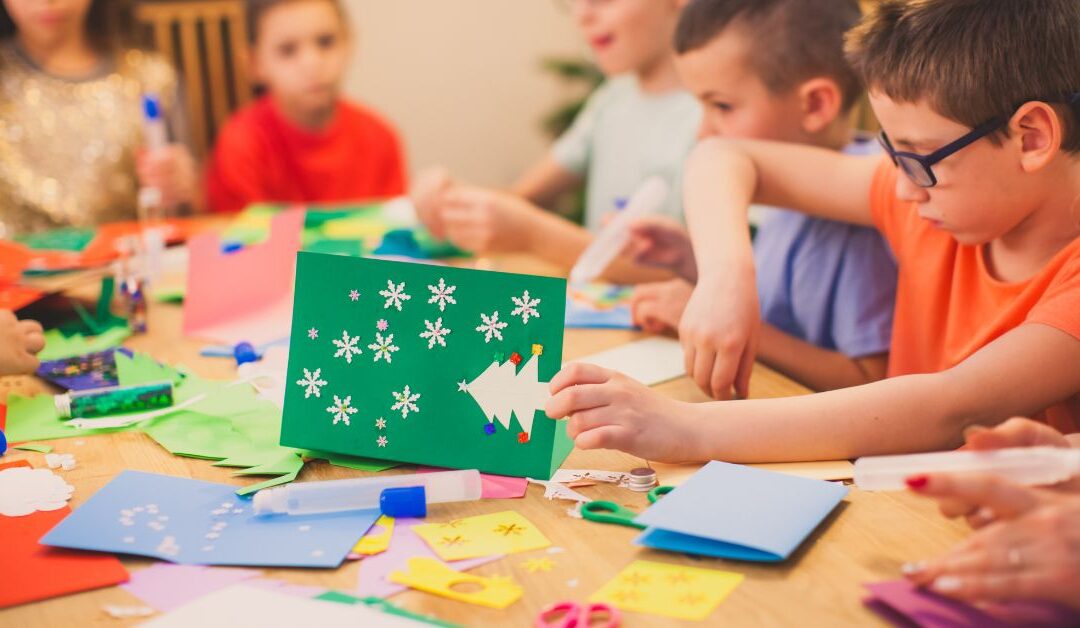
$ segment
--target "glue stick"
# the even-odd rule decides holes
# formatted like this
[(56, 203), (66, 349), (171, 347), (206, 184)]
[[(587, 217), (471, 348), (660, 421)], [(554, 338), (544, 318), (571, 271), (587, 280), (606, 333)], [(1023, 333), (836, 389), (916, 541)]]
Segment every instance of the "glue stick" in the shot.
[(174, 401), (173, 383), (168, 381), (128, 386), (119, 386), (70, 392), (54, 396), (54, 405), (61, 418), (82, 418), (144, 411), (172, 406)]
[(856, 460), (854, 467), (854, 478), (856, 486), (863, 490), (902, 490), (906, 488), (905, 479), (911, 476), (932, 473), (992, 473), (1019, 484), (1036, 486), (1056, 484), (1080, 475), (1080, 449), (1060, 448), (1043, 446), (985, 451), (956, 451), (907, 455), (864, 457)]

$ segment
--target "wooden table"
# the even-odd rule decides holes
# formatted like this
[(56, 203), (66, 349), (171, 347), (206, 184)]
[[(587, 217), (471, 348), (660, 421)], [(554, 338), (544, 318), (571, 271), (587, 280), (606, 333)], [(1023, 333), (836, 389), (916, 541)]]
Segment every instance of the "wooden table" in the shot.
[[(648, 550), (630, 544), (637, 530), (573, 519), (566, 514), (569, 502), (545, 500), (542, 487), (531, 485), (525, 499), (435, 505), (428, 514), (432, 522), (514, 509), (535, 523), (564, 553), (549, 555), (543, 550), (513, 555), (471, 571), (480, 575), (511, 575), (525, 588), (525, 596), (506, 610), (493, 610), (408, 590), (392, 598), (393, 602), (411, 610), (467, 625), (530, 626), (541, 607), (558, 600), (584, 600), (635, 558), (733, 571), (746, 575), (744, 582), (705, 622), (685, 625), (791, 626), (886, 625), (861, 604), (863, 583), (897, 578), (902, 562), (939, 554), (963, 537), (965, 529), (940, 517), (930, 502), (905, 494), (866, 493), (855, 490), (790, 560), (780, 565), (760, 565), (690, 557)], [(78, 506), (125, 468), (235, 484), (248, 484), (209, 462), (173, 456), (140, 432), (50, 441), (58, 453), (75, 453), (79, 466), (63, 475), (76, 489), (71, 506)], [(29, 604), (0, 612), (0, 626), (132, 625), (138, 620), (109, 618), (102, 605), (140, 605), (139, 599), (116, 587)], [(236, 373), (230, 362), (199, 357), (201, 343), (180, 337), (181, 307), (173, 305), (151, 304), (149, 334), (131, 339), (127, 345), (169, 363), (187, 365), (205, 377), (230, 378)], [(352, 592), (364, 563), (347, 561), (339, 569), (268, 569), (267, 577)], [(569, 360), (634, 340), (639, 333), (612, 330), (567, 330), (564, 355)], [(625, 471), (641, 465), (641, 460), (618, 451), (573, 451), (564, 467)], [(758, 364), (752, 377), (752, 397), (771, 397), (805, 394), (805, 388)], [(639, 510), (647, 505), (645, 496), (607, 485), (580, 488), (581, 493)], [(370, 475), (317, 462), (306, 465), (299, 479), (305, 481)], [(508, 271), (544, 273), (551, 270), (526, 257), (507, 257), (478, 263)], [(657, 386), (663, 393), (683, 400), (700, 401), (707, 399), (685, 378)], [(679, 621), (629, 612), (623, 616), (625, 626), (671, 626)], [(557, 563), (551, 572), (530, 574), (520, 564), (534, 556), (549, 556)], [(42, 454), (10, 451), (4, 461), (25, 458), (43, 467)], [(123, 558), (130, 571), (153, 563), (148, 559)], [(85, 296), (92, 296), (96, 286), (84, 286)]]

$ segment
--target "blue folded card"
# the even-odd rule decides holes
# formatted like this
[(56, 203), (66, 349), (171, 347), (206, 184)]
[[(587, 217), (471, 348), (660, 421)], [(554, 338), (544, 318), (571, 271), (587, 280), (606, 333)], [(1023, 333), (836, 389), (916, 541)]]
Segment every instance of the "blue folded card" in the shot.
[(236, 497), (235, 486), (128, 470), (121, 473), (63, 520), (41, 539), (41, 544), (58, 547), (142, 555), (182, 564), (300, 567), (337, 567), (380, 515), (378, 509), (305, 516), (285, 515), (255, 516), (250, 502)]
[(738, 465), (712, 461), (677, 488), (634, 519), (648, 527), (634, 542), (650, 548), (715, 557), (758, 562), (779, 562), (785, 560), (839, 503), (849, 490), (841, 484), (810, 479)]

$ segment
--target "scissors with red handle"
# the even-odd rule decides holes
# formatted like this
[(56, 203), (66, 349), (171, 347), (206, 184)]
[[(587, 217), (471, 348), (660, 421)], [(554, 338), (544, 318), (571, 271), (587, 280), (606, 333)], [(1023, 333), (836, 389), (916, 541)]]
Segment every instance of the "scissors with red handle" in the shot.
[(617, 609), (607, 604), (600, 603), (582, 604), (570, 601), (553, 604), (545, 608), (537, 617), (534, 628), (618, 628), (621, 624), (621, 615)]

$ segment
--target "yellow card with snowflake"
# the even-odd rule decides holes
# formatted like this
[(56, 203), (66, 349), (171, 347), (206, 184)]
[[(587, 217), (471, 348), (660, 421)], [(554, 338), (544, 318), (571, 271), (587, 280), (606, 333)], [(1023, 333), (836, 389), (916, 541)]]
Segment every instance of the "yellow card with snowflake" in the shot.
[(551, 543), (528, 519), (513, 510), (459, 519), (439, 524), (424, 524), (413, 526), (412, 531), (422, 538), (442, 560), (449, 561), (520, 552), (549, 547)]
[(551, 378), (561, 369), (566, 292), (565, 279), (303, 252), (298, 255), (287, 383), (280, 443), (284, 446), (523, 477), (549, 478), (574, 447), (563, 421), (549, 420), (544, 413)]
[(607, 603), (626, 611), (646, 613), (687, 620), (703, 620), (743, 581), (744, 575), (730, 572), (639, 560), (630, 564), (612, 580), (590, 597), (588, 601)]

